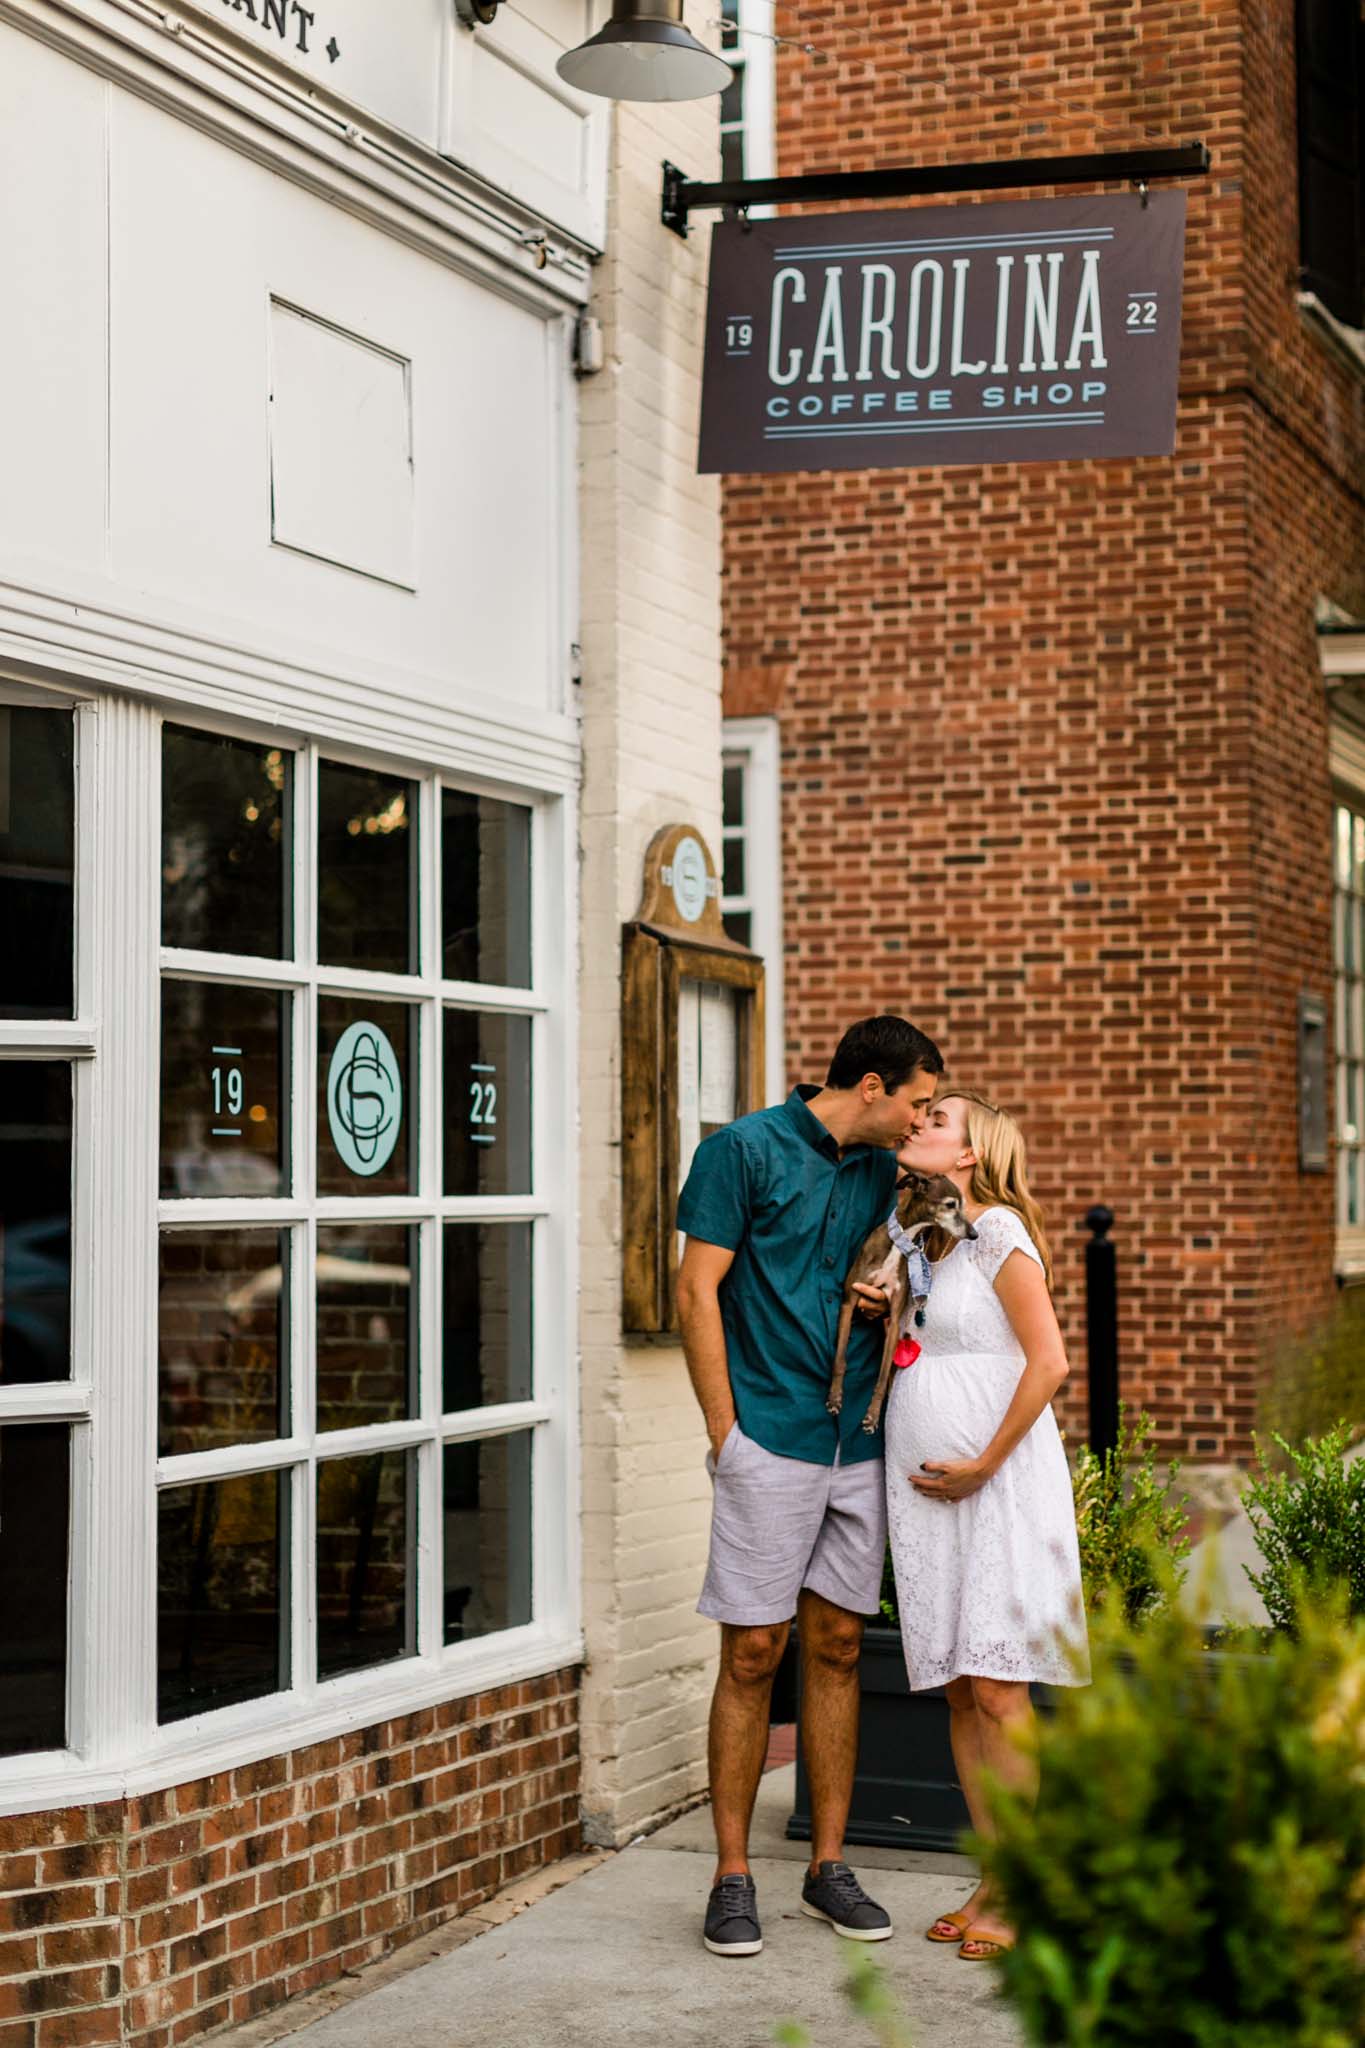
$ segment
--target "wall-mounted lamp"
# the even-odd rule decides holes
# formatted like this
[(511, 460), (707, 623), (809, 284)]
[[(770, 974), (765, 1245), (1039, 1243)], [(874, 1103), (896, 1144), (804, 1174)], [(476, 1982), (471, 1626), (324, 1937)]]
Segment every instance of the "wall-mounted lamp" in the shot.
[(682, 0), (612, 0), (610, 20), (593, 36), (561, 57), (556, 64), (557, 73), (576, 89), (613, 99), (649, 102), (683, 101), (717, 94), (733, 81), (731, 68), (694, 38), (684, 25)]
[[(683, 23), (683, 0), (612, 0), (610, 20), (593, 36), (558, 59), (555, 71), (577, 90), (613, 99), (649, 102), (683, 101), (718, 94), (733, 80), (731, 68), (693, 37)], [(500, 0), (455, 0), (458, 16), (469, 28), (492, 23)]]

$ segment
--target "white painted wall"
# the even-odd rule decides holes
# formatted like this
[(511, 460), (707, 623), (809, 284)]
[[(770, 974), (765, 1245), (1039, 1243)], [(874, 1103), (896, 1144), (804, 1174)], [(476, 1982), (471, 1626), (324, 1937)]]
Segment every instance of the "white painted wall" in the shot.
[(711, 1490), (703, 1466), (706, 1442), (678, 1344), (622, 1341), (620, 1134), (620, 926), (637, 908), (645, 846), (660, 824), (690, 818), (720, 853), (719, 503), (715, 480), (694, 473), (708, 228), (696, 223), (685, 245), (658, 224), (660, 162), (666, 157), (698, 176), (716, 175), (718, 105), (714, 99), (675, 109), (619, 108), (610, 162), (608, 251), (596, 274), (592, 306), (606, 324), (607, 369), (582, 387), (583, 685), (581, 1140), (584, 1600), (588, 1658), (583, 1719), (585, 1815), (591, 1840), (619, 1843), (704, 1788), (706, 1723), (717, 1631), (694, 1613), (704, 1567)]
[(403, 673), (408, 698), (533, 722), (566, 716), (573, 633), (572, 477), (563, 416), (572, 405), (571, 310), (496, 292), (139, 96), (101, 79), (13, 27), (0, 28), (0, 263), (8, 308), (0, 327), (0, 447), (25, 488), (0, 494), (0, 574), (6, 581), (234, 646), (270, 650), (332, 674), (379, 667)]

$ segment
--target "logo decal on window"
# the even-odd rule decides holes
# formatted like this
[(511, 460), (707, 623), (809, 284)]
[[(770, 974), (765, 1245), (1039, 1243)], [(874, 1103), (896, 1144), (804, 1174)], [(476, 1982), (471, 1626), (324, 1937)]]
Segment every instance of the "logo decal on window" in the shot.
[(329, 1065), (327, 1093), (328, 1120), (334, 1146), (348, 1170), (367, 1177), (381, 1171), (394, 1151), (402, 1121), (402, 1081), (396, 1054), (389, 1038), (377, 1025), (363, 1020), (350, 1025), (337, 1044)]

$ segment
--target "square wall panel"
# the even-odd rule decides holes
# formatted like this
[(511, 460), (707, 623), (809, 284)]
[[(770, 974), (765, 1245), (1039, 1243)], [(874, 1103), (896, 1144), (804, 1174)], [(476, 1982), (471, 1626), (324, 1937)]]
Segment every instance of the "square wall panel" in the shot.
[(411, 590), (416, 584), (410, 363), (404, 357), (302, 309), (272, 298), (270, 306), (270, 492), (272, 541), (280, 545)]

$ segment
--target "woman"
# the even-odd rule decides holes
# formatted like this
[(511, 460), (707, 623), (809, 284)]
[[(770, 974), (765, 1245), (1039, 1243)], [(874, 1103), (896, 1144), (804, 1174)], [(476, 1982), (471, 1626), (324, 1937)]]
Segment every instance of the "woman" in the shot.
[[(1068, 1465), (1050, 1403), (1069, 1370), (1050, 1294), (1051, 1267), (1041, 1214), (1028, 1189), (1024, 1140), (1014, 1119), (978, 1094), (954, 1088), (936, 1097), (925, 1128), (897, 1156), (918, 1172), (947, 1174), (959, 1187), (977, 1238), (956, 1243), (932, 1264), (932, 1292), (906, 1331), (922, 1346), (914, 1365), (895, 1373), (887, 1411), (885, 1460), (890, 1536), (910, 1687), (947, 1686), (954, 1759), (976, 1831), (992, 1833), (981, 1785), (982, 1770), (1028, 1793), (1034, 1790), (1034, 1770), (1024, 1736), (1032, 1722), (1029, 1681), (1076, 1685), (1088, 1677), (1078, 1549)], [(946, 1914), (927, 1930), (929, 1940), (958, 1943), (963, 1960), (985, 1959), (1010, 1946), (1013, 1932), (992, 1906), (984, 1880), (961, 1911)]]

